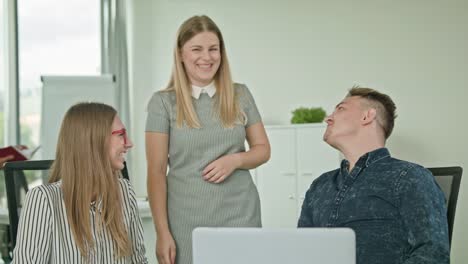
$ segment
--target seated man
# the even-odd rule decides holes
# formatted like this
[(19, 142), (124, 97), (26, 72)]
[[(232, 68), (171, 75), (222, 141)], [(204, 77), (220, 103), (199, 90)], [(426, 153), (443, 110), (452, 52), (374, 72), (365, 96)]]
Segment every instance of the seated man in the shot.
[(390, 97), (372, 89), (354, 87), (326, 120), (328, 125), (323, 139), (331, 146), (339, 150), (345, 157), (339, 169), (325, 173), (313, 182), (306, 194), (298, 224), (299, 227), (350, 227), (356, 232), (357, 264), (370, 264), (388, 263), (397, 264), (422, 263), (449, 264), (449, 247), (445, 200), (444, 196), (430, 172), (419, 165), (393, 158), (385, 146), (385, 141), (391, 134), (394, 124), (396, 106)]

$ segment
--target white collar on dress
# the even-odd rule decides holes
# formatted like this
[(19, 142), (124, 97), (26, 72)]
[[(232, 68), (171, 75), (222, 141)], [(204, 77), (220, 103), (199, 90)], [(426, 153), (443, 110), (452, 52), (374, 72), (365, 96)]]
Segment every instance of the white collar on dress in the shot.
[(201, 93), (206, 93), (211, 97), (213, 97), (214, 96), (216, 92), (216, 88), (214, 84), (214, 82), (212, 82), (206, 86), (202, 87), (197, 87), (199, 86), (192, 85), (192, 97), (196, 98), (194, 99), (199, 99)]

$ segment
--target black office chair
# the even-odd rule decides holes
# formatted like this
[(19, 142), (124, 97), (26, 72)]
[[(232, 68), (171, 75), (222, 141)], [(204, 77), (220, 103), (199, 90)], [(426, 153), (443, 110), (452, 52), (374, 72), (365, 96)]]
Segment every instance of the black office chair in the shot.
[[(35, 161), (27, 161), (7, 162), (4, 167), (5, 181), (10, 227), (9, 225), (10, 233), (10, 238), (9, 249), (11, 253), (16, 245), (17, 230), (19, 221), (19, 214), (22, 207), (22, 199), (27, 191), (29, 190), (26, 173), (29, 171), (40, 171), (48, 176), (48, 171), (54, 160), (37, 160)], [(124, 163), (124, 167), (121, 171), (121, 178), (129, 179), (126, 163)], [(42, 177), (34, 177), (44, 179), (49, 177), (43, 177), (45, 175), (41, 175)], [(24, 195), (21, 194), (21, 190), (24, 190)], [(17, 184), (21, 181), (21, 185)]]
[(449, 241), (451, 245), (456, 208), (459, 190), (461, 182), (462, 172), (463, 171), (461, 167), (435, 167), (433, 168), (428, 168), (434, 176), (436, 181), (441, 188), (444, 193), (446, 199), (447, 211), (447, 216), (449, 232)]

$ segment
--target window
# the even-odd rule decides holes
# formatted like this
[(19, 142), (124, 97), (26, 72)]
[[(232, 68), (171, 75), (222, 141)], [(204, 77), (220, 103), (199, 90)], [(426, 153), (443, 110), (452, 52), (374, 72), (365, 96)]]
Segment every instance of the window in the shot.
[(101, 57), (100, 48), (100, 1), (92, 0), (72, 0), (68, 1), (54, 0), (33, 1), (23, 0), (18, 0), (19, 82), (20, 127), (20, 142), (30, 148), (36, 147), (40, 140), (41, 82), (40, 75), (89, 75), (100, 74), (100, 61)]

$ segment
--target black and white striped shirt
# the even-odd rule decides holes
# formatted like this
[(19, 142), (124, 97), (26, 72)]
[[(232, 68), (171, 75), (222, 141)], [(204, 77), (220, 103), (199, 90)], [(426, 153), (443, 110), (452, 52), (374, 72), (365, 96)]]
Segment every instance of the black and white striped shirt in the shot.
[(96, 212), (95, 206), (90, 206), (90, 217), (92, 233), (95, 243), (95, 248), (88, 260), (82, 256), (75, 242), (68, 222), (62, 194), (61, 181), (52, 184), (42, 185), (31, 190), (27, 193), (24, 207), (21, 213), (18, 230), (17, 243), (13, 256), (13, 263), (32, 263), (36, 264), (47, 263), (56, 264), (93, 263), (114, 263), (118, 264), (137, 263), (147, 263), (143, 238), (143, 232), (134, 191), (127, 179), (120, 179), (122, 194), (124, 220), (132, 245), (133, 252), (131, 256), (123, 258), (117, 258), (110, 233), (105, 230), (98, 232), (93, 219)]

